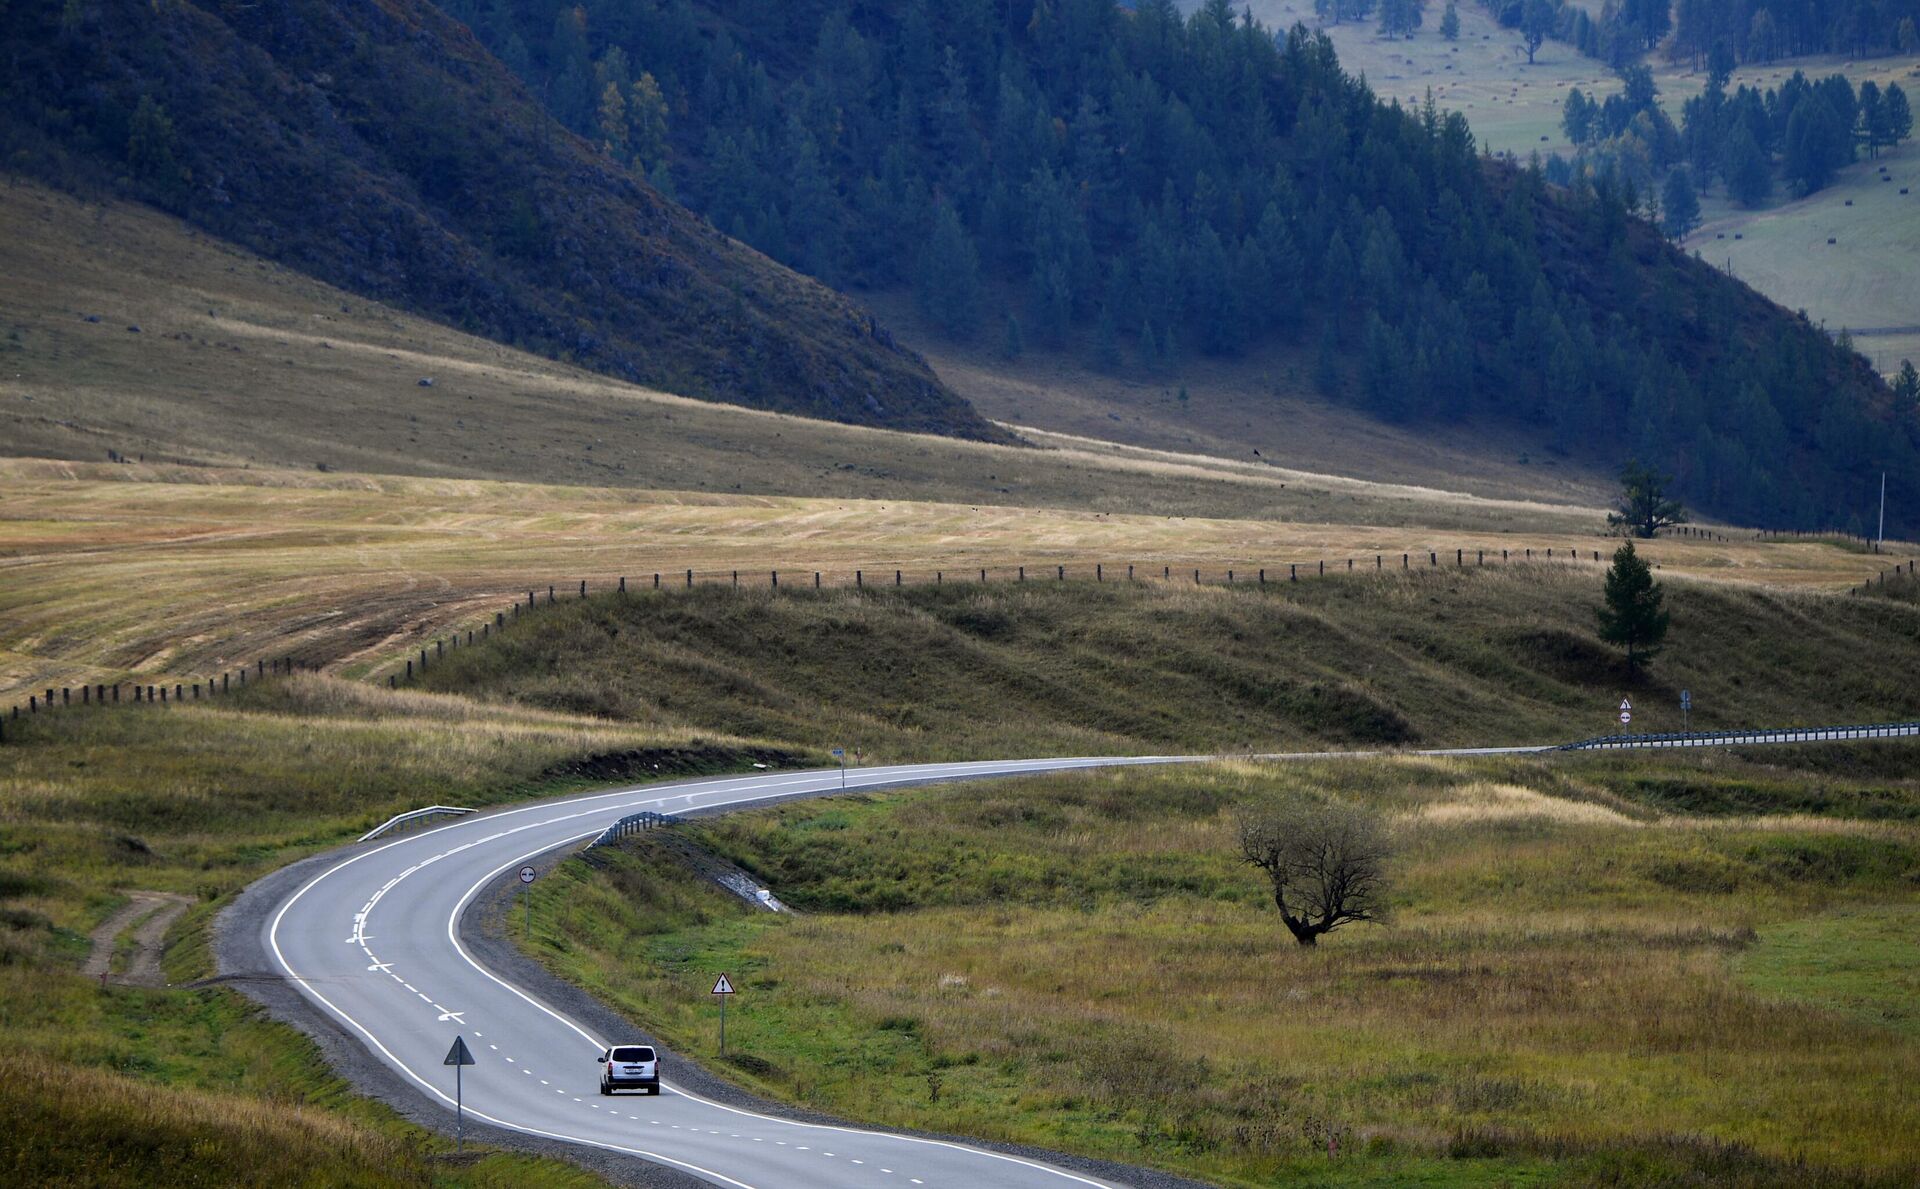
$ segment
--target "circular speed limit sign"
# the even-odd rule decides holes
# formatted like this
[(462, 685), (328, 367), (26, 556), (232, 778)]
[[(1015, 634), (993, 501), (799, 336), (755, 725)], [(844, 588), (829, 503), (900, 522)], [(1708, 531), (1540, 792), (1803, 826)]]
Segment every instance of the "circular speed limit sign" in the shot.
[(530, 866), (523, 866), (520, 870), (519, 876), (522, 883), (529, 884), (534, 881), (536, 873), (534, 868)]

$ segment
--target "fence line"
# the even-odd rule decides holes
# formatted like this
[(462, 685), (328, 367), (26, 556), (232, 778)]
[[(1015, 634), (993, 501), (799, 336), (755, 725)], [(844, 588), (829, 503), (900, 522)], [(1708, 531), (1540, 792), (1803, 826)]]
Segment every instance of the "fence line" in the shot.
[[(635, 588), (657, 591), (717, 586), (777, 589), (800, 586), (862, 589), (921, 585), (1017, 583), (1092, 579), (1095, 583), (1120, 582), (1121, 566), (1098, 562), (1070, 566), (1052, 562), (1030, 575), (1025, 564), (956, 569), (895, 567), (872, 571), (694, 570), (658, 571), (608, 580), (614, 593), (628, 594)], [(201, 681), (170, 683), (120, 683), (48, 688), (0, 717), (0, 744), (7, 741), (7, 724), (60, 708), (122, 704), (121, 690), (131, 689), (126, 702), (167, 704), (215, 697), (246, 686), (250, 667), (256, 681), (314, 669), (287, 658), (258, 661)], [(1125, 563), (1125, 580), (1202, 585), (1276, 585), (1335, 575), (1367, 572), (1364, 555), (1239, 569)], [(1548, 546), (1470, 550), (1456, 547), (1450, 560), (1442, 550), (1405, 551), (1398, 554), (1375, 553), (1373, 572), (1427, 572), (1535, 562), (1598, 564), (1604, 559), (1600, 550)], [(408, 651), (401, 670), (388, 674), (389, 689), (413, 681), (450, 651), (483, 642), (526, 610), (560, 602), (558, 583), (534, 589), (475, 628), (456, 629)], [(1914, 577), (1917, 564), (1910, 559), (1848, 591), (1857, 595), (1886, 584), (1889, 575)], [(589, 598), (589, 579), (567, 582), (570, 597)], [(1726, 536), (1682, 525), (1673, 532), (1725, 541)], [(1763, 531), (1755, 537), (1788, 535)]]
[(1859, 595), (1870, 593), (1877, 587), (1884, 591), (1890, 575), (1897, 581), (1904, 577), (1909, 583), (1916, 577), (1916, 561), (1910, 558), (1906, 563), (1897, 563), (1890, 569), (1881, 569), (1876, 576), (1870, 578), (1859, 586), (1850, 588), (1848, 594)]
[(92, 683), (79, 686), (57, 686), (30, 693), (25, 706), (15, 703), (0, 719), (0, 743), (7, 742), (7, 724), (46, 713), (80, 707), (118, 706), (123, 703), (122, 690), (128, 690), (125, 704), (174, 704), (211, 699), (246, 688), (250, 672), (256, 686), (271, 678), (318, 669), (298, 662), (289, 656), (277, 659), (260, 659), (202, 680), (184, 681)]

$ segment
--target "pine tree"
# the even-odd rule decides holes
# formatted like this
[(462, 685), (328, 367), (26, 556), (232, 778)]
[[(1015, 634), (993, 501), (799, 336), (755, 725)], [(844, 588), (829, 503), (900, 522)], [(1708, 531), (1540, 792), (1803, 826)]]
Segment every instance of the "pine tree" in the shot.
[(1892, 142), (1896, 143), (1910, 136), (1913, 128), (1913, 116), (1905, 91), (1896, 83), (1889, 83), (1883, 94), (1883, 101)]
[(610, 81), (603, 89), (598, 108), (597, 127), (604, 153), (624, 165), (630, 161), (627, 106), (618, 84)]
[(1379, 0), (1379, 31), (1389, 38), (1411, 36), (1414, 29), (1422, 23), (1422, 0)]
[(1669, 627), (1670, 613), (1663, 608), (1664, 594), (1662, 586), (1653, 579), (1650, 567), (1638, 557), (1632, 541), (1626, 541), (1615, 552), (1604, 586), (1605, 605), (1597, 610), (1600, 636), (1606, 642), (1626, 647), (1630, 674), (1656, 657)]
[(652, 170), (665, 161), (668, 133), (668, 107), (658, 83), (651, 73), (644, 72), (630, 87), (626, 103), (629, 147), (635, 162), (644, 170)]
[(1669, 173), (1662, 194), (1662, 217), (1663, 227), (1669, 237), (1676, 241), (1685, 239), (1701, 222), (1701, 210), (1688, 168), (1682, 165), (1674, 167)]
[(1525, 0), (1522, 10), (1521, 27), (1529, 64), (1533, 64), (1536, 51), (1551, 32), (1554, 24), (1554, 11), (1548, 0)]
[(1737, 123), (1727, 145), (1722, 171), (1730, 194), (1745, 207), (1754, 208), (1765, 202), (1772, 192), (1773, 181), (1771, 168), (1766, 155), (1744, 123)]
[(1851, 131), (1824, 94), (1815, 93), (1802, 100), (1795, 106), (1787, 124), (1785, 162), (1785, 174), (1796, 183), (1801, 194), (1810, 194), (1826, 187), (1839, 167), (1852, 158)]
[(1103, 305), (1096, 327), (1092, 356), (1093, 366), (1099, 370), (1111, 372), (1117, 369), (1121, 362), (1117, 323), (1111, 308)]
[[(1608, 515), (1608, 525), (1643, 539), (1653, 539), (1664, 528), (1687, 523), (1688, 517), (1680, 502), (1667, 496), (1668, 477), (1637, 461), (1631, 461), (1623, 468), (1618, 509)], [(1651, 429), (1657, 417), (1658, 396), (1654, 384), (1643, 378), (1644, 395), (1637, 391), (1632, 419), (1645, 430)]]
[(921, 257), (917, 291), (922, 313), (950, 336), (957, 339), (970, 338), (977, 329), (981, 296), (981, 285), (978, 256), (974, 244), (951, 206), (943, 203), (937, 210), (930, 235)]
[(1320, 336), (1313, 375), (1315, 389), (1322, 395), (1332, 399), (1341, 396), (1340, 343), (1337, 322), (1330, 317), (1324, 324)]
[(1460, 22), (1455, 1), (1448, 0), (1439, 25), (1439, 31), (1444, 39), (1451, 41), (1457, 40), (1460, 33)]
[(1899, 371), (1892, 386), (1896, 401), (1896, 408), (1911, 414), (1920, 413), (1920, 374), (1911, 360), (1903, 360)]
[(1020, 324), (1016, 316), (1010, 312), (1006, 316), (1000, 357), (1008, 361), (1017, 361), (1023, 354), (1023, 342)]

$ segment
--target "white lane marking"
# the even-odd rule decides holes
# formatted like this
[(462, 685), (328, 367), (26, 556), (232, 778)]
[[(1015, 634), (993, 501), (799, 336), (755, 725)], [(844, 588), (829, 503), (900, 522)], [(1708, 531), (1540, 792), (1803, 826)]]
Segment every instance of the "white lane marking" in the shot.
[[(1195, 762), (1209, 757), (1113, 757), (892, 767), (867, 770), (853, 785), (837, 785), (825, 774), (805, 773), (741, 780), (714, 780), (711, 793), (757, 789), (756, 794), (708, 804), (699, 808), (720, 808), (841, 787), (880, 788), (896, 784), (923, 784), (975, 776), (984, 777), (1099, 767)], [(320, 883), (364, 859), (445, 832), (472, 828), (480, 822), (458, 820), (349, 856), (306, 882), (279, 907), (269, 923), (266, 939), (277, 963), (296, 987), (362, 1035), (377, 1052), (433, 1096), (450, 1103), (447, 1095), (400, 1059), (366, 1027), (297, 973), (278, 941), (278, 930), (296, 904)], [(474, 1109), (474, 1117), (514, 1131), (636, 1155), (694, 1171), (741, 1189), (754, 1189), (746, 1183), (676, 1158), (611, 1143), (509, 1122)], [(716, 1108), (763, 1120), (939, 1146), (1020, 1164), (1092, 1186), (1101, 1183), (1022, 1160), (957, 1144), (855, 1129), (793, 1123), (732, 1108), (669, 1086), (677, 1094)], [(599, 1043), (573, 1023), (477, 964), (459, 942), (453, 930), (460, 912), (481, 886), (476, 884), (459, 902), (449, 920), (449, 937), (464, 960), (485, 976), (578, 1033), (599, 1049)], [(634, 796), (640, 789), (631, 787), (606, 793), (500, 811), (480, 820), (489, 824), (507, 817)], [(512, 834), (589, 814), (585, 812), (514, 828), (452, 849), (436, 859)], [(593, 835), (595, 831), (558, 840), (523, 857), (532, 857)], [(382, 886), (381, 895), (419, 869), (418, 863)], [(628, 803), (660, 805), (667, 797), (657, 796), (653, 800)]]
[[(662, 1081), (663, 1089), (712, 1108), (754, 1119), (793, 1127), (829, 1131), (943, 1148), (1015, 1164), (1099, 1189), (1111, 1189), (1109, 1184), (1030, 1160), (960, 1144), (852, 1127), (804, 1123), (728, 1106)], [(587, 1032), (576, 1023), (479, 964), (459, 941), (456, 924), (464, 909), (481, 888), (502, 873), (544, 853), (597, 834), (598, 830), (585, 832), (505, 861), (474, 883), (454, 906), (448, 918), (447, 936), (459, 955), (478, 972), (582, 1037), (596, 1053), (605, 1050), (607, 1044)]]

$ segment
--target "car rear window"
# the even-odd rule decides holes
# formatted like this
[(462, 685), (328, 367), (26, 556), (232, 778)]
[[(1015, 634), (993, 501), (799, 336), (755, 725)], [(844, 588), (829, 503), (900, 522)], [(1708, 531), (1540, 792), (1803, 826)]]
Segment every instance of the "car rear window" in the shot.
[(613, 1048), (612, 1059), (616, 1061), (627, 1062), (645, 1062), (655, 1060), (654, 1050), (648, 1046), (626, 1046)]

